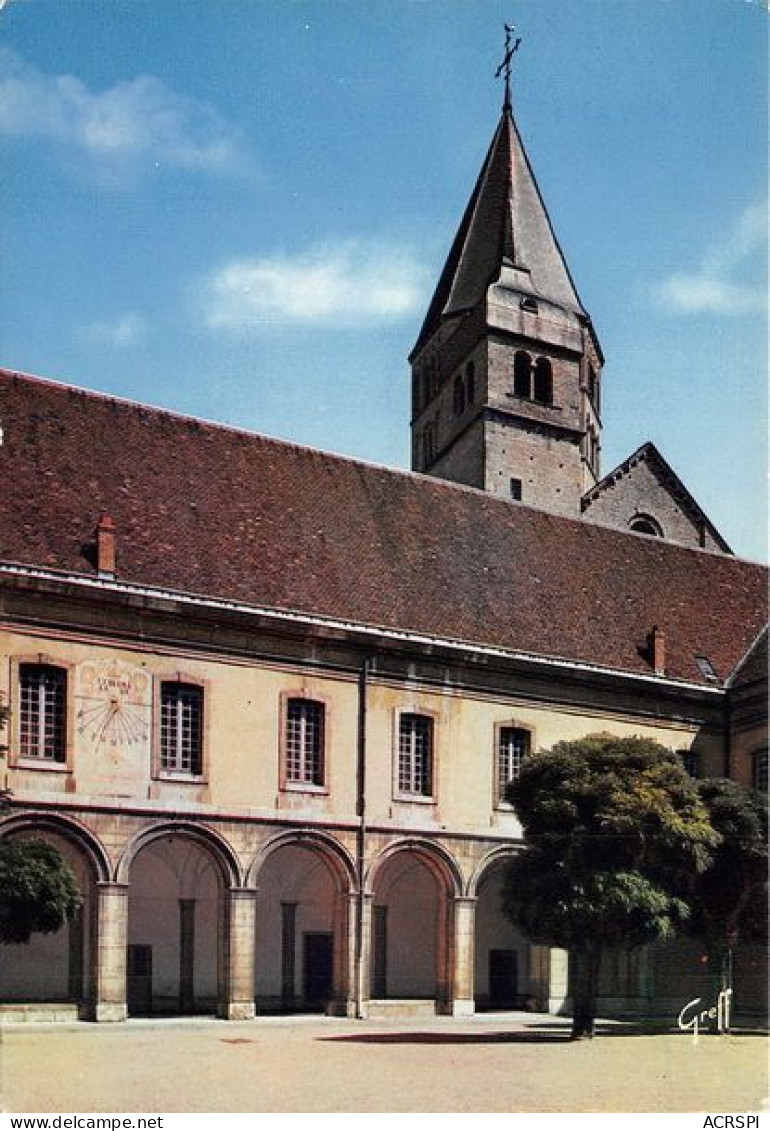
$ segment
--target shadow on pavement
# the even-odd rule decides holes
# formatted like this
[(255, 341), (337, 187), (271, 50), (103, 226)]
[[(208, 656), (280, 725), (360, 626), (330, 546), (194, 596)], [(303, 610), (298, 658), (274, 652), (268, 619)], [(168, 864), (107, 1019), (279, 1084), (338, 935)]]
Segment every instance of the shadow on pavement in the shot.
[[(444, 1045), (448, 1044), (537, 1043), (566, 1043), (570, 1041), (570, 1027), (553, 1025), (521, 1030), (494, 1032), (453, 1032), (448, 1030), (384, 1032), (376, 1033), (345, 1034), (315, 1038), (322, 1041), (381, 1044), (429, 1044)], [(613, 1025), (598, 1025), (595, 1036), (597, 1040), (609, 1037), (679, 1036), (684, 1040), (692, 1036), (666, 1024), (655, 1025), (651, 1024), (617, 1024)], [(728, 1036), (752, 1036), (767, 1037), (767, 1032), (757, 1029), (732, 1031)], [(701, 1031), (701, 1038), (717, 1037), (719, 1035)]]
[(408, 1032), (366, 1033), (315, 1038), (325, 1041), (383, 1044), (463, 1044), (564, 1042), (569, 1039), (569, 1032), (565, 1030), (556, 1032), (527, 1032), (517, 1031), (511, 1032), (457, 1033), (446, 1031), (424, 1032)]

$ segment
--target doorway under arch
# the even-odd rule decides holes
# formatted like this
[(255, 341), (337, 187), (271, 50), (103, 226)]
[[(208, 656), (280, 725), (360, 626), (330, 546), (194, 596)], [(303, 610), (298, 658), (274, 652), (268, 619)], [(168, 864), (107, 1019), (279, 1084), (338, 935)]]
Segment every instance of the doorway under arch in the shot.
[(289, 841), (273, 849), (262, 864), (256, 879), (258, 889), (256, 919), (255, 983), (257, 1013), (344, 1012), (351, 993), (348, 962), (349, 884), (344, 867), (332, 852), (319, 845)]
[(417, 849), (406, 847), (390, 854), (379, 866), (374, 877), (372, 917), (370, 996), (373, 1000), (396, 999), (432, 999), (441, 1007), (448, 999), (448, 968), (451, 884), (438, 860)]
[(141, 846), (131, 862), (128, 906), (127, 1002), (129, 1015), (168, 1014), (212, 1014), (216, 1012), (221, 993), (221, 958), (219, 950), (224, 889), (223, 877), (214, 854), (199, 841), (189, 836), (171, 831)]
[(475, 1008), (480, 1011), (503, 1011), (544, 1008), (543, 997), (547, 998), (547, 988), (542, 984), (547, 978), (547, 950), (531, 944), (503, 913), (501, 900), (505, 877), (506, 862), (503, 858), (492, 863), (481, 876), (476, 889), (474, 984)]

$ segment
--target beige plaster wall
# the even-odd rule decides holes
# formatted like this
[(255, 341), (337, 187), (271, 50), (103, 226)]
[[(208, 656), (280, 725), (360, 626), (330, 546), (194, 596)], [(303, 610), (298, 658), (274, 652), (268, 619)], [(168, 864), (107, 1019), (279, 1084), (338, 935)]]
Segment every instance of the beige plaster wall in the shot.
[[(13, 766), (17, 748), (12, 720), (7, 781), (21, 801), (62, 797), (84, 804), (108, 800), (164, 812), (171, 808), (264, 817), (280, 814), (300, 820), (356, 820), (358, 687), (352, 675), (304, 673), (299, 669), (169, 652), (165, 654), (8, 632), (1, 641), (0, 686), (15, 707), (12, 684), (13, 658), (43, 656), (69, 667), (72, 742), (68, 766)], [(521, 832), (511, 811), (495, 804), (496, 725), (514, 725), (531, 730), (533, 750), (598, 731), (651, 737), (676, 750), (688, 750), (696, 737), (696, 726), (626, 718), (603, 711), (578, 710), (517, 700), (515, 692), (495, 699), (450, 685), (429, 689), (417, 682), (380, 682), (375, 675), (368, 689), (367, 732), (367, 820), (385, 827), (422, 827), (518, 837)], [(157, 743), (157, 706), (151, 690), (160, 679), (178, 677), (199, 681), (205, 688), (206, 731), (203, 781), (160, 780), (153, 759), (153, 743)], [(85, 665), (104, 664), (119, 672), (146, 674), (143, 725), (133, 742), (100, 743), (78, 729), (80, 670)], [(308, 695), (326, 703), (327, 788), (319, 792), (280, 789), (281, 697), (289, 694)], [(429, 800), (398, 798), (394, 781), (398, 742), (398, 716), (403, 711), (429, 714), (434, 720), (434, 794)], [(697, 735), (708, 762), (719, 762), (719, 740)]]

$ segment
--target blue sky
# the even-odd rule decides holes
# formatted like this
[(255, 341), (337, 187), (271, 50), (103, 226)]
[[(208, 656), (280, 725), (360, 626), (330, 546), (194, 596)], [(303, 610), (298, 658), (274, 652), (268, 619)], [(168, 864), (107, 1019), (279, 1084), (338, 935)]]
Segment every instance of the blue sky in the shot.
[(497, 121), (502, 94), (493, 77), (502, 50), (502, 23), (513, 20), (521, 37), (514, 96), (517, 121), (584, 304), (591, 313), (606, 353), (603, 464), (606, 472), (648, 438), (655, 442), (739, 554), (765, 558), (767, 343), (764, 292), (767, 230), (767, 10), (751, 0), (198, 0), (0, 0), (0, 137), (4, 175), (0, 196), (0, 360), (4, 365), (395, 466), (408, 467), (408, 353)]

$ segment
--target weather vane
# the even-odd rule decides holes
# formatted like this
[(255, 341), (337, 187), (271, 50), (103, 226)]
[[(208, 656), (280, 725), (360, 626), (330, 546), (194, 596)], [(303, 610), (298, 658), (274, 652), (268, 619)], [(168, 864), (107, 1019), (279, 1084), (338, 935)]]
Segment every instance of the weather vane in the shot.
[(499, 78), (503, 74), (505, 79), (505, 94), (504, 109), (511, 109), (511, 83), (512, 59), (521, 42), (521, 37), (513, 38), (515, 30), (514, 26), (505, 23), (505, 54), (503, 60), (495, 72), (495, 77)]

